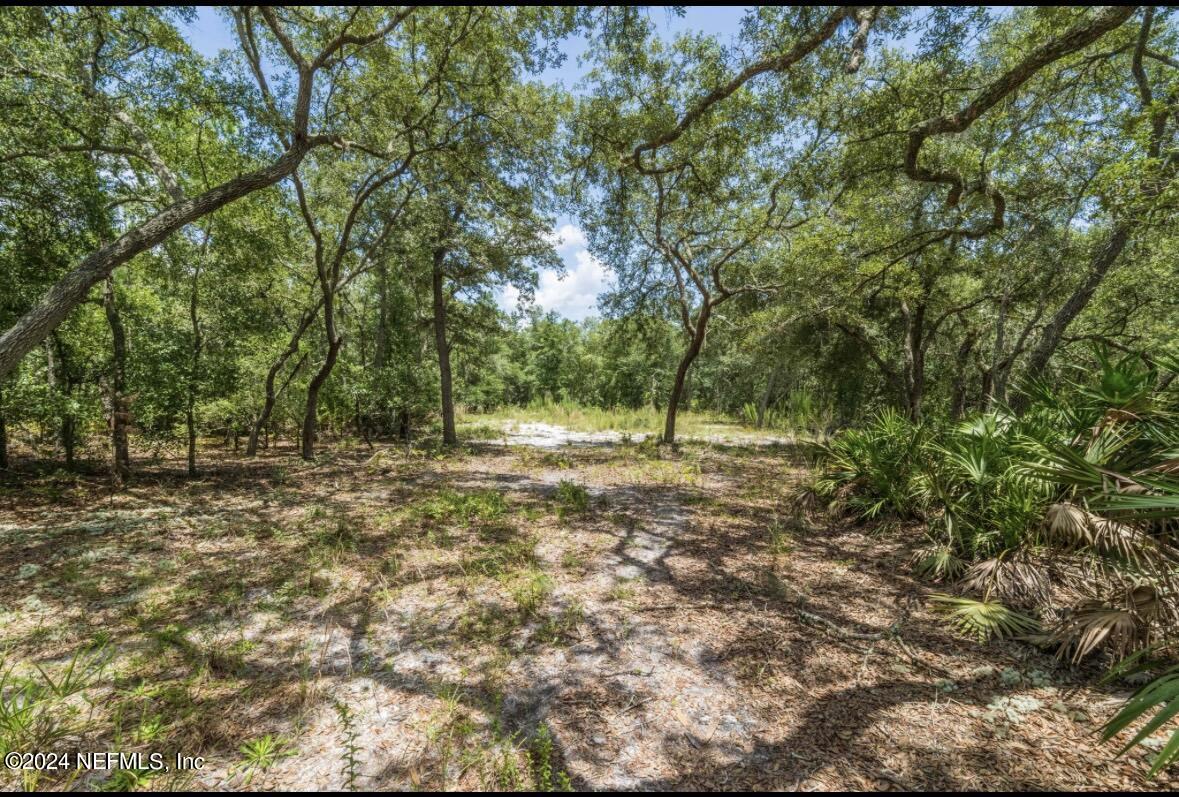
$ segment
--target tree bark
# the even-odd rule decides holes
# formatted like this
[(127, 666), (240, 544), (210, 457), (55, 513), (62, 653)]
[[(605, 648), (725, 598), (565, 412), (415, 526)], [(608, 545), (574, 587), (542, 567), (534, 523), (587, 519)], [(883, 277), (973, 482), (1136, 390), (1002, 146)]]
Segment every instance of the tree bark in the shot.
[(325, 295), (323, 305), (324, 320), (328, 343), (328, 352), (323, 364), (313, 377), (308, 386), (306, 407), (301, 439), (301, 453), (303, 460), (314, 460), (314, 446), (316, 438), (318, 403), (319, 392), (334, 368), (343, 340), (336, 332), (334, 309), (334, 292), (325, 284)]
[(313, 145), (312, 140), (299, 136), (294, 145), (271, 165), (228, 181), (196, 197), (175, 203), (87, 257), (48, 291), (37, 304), (0, 337), (0, 376), (6, 375), (80, 304), (85, 300), (91, 288), (104, 280), (119, 266), (141, 253), (157, 245), (186, 225), (250, 193), (271, 186), (293, 172)]
[[(72, 372), (65, 348), (56, 334), (52, 333), (48, 340), (56, 354), (55, 360), (61, 374), (56, 380), (61, 387), (61, 391), (69, 400), (78, 381)], [(73, 468), (75, 463), (75, 419), (72, 410), (67, 408), (62, 414), (60, 421), (60, 441), (64, 453), (65, 465), (68, 470)]]
[(447, 340), (446, 329), (447, 320), (443, 265), (446, 253), (444, 248), (439, 247), (433, 251), (432, 279), (434, 327), (435, 339), (440, 371), (443, 430), (443, 442), (447, 445), (457, 444), (450, 358), (450, 347)]
[(301, 455), (304, 460), (313, 460), (318, 417), (318, 399), (320, 391), (333, 369), (343, 342), (342, 336), (338, 334), (335, 321), (335, 308), (334, 304), (337, 286), (334, 274), (329, 274), (325, 265), (319, 260), (317, 267), (322, 295), (322, 308), (328, 351), (325, 360), (308, 385), (306, 406), (301, 438)]
[(317, 426), (318, 399), (320, 390), (332, 371), (338, 355), (342, 340), (338, 339), (329, 344), (327, 356), (322, 366), (312, 379), (308, 386), (306, 406), (301, 438), (301, 455), (304, 460), (313, 460)]
[(664, 443), (671, 444), (675, 443), (675, 428), (679, 404), (683, 395), (688, 372), (691, 365), (702, 349), (712, 308), (711, 302), (706, 299), (702, 304), (694, 326), (694, 330), (688, 346), (678, 366), (667, 408), (663, 438)]
[(269, 421), (281, 389), (276, 390), (275, 383), (278, 374), (292, 355), (297, 353), (302, 336), (314, 321), (322, 304), (322, 297), (310, 310), (305, 311), (292, 334), (287, 346), (271, 364), (265, 380), (265, 395), (264, 404), (251, 430), (247, 444), (246, 457), (256, 457), (259, 437)]
[(965, 414), (969, 375), (968, 363), (977, 341), (977, 335), (972, 333), (967, 335), (957, 350), (957, 361), (954, 379), (951, 390), (951, 398), (950, 415), (952, 421), (959, 421)]
[(1091, 260), (1085, 279), (1077, 287), (1044, 328), (1027, 361), (1026, 372), (1033, 376), (1043, 373), (1072, 321), (1085, 309), (1108, 272), (1117, 260), (1130, 239), (1130, 224), (1120, 222), (1111, 232), (1109, 237)]
[(756, 424), (756, 428), (760, 429), (764, 427), (765, 423), (765, 418), (777, 379), (782, 367), (780, 362), (775, 364), (770, 373), (765, 390), (763, 392), (757, 406)]
[(0, 470), (7, 470), (9, 466), (8, 447), (8, 440), (6, 418), (6, 409), (4, 404), (2, 388), (0, 388)]
[(112, 364), (108, 389), (109, 415), (113, 449), (112, 474), (117, 485), (123, 485), (130, 475), (129, 435), (128, 430), (130, 410), (126, 389), (126, 336), (119, 312), (113, 276), (106, 276), (103, 303), (105, 313), (112, 335)]
[[(58, 377), (57, 373), (58, 369), (52, 340), (47, 338), (43, 343), (46, 360), (46, 384), (50, 395), (55, 401), (58, 391)], [(41, 433), (42, 439), (51, 435), (48, 431), (43, 429)], [(54, 456), (56, 456), (56, 447), (55, 445)]]
[(378, 309), (374, 348), (374, 358), (373, 365), (376, 372), (383, 370), (387, 362), (389, 334), (388, 326), (389, 318), (388, 266), (383, 258), (376, 265), (377, 275)]
[(906, 327), (903, 351), (904, 361), (903, 375), (905, 392), (903, 397), (907, 414), (910, 420), (916, 422), (921, 421), (925, 381), (924, 356), (925, 352), (924, 329), (926, 306), (924, 301), (912, 310), (907, 302), (901, 301), (901, 311)]
[[(202, 264), (198, 262), (194, 271), (190, 294), (189, 313), (193, 339), (187, 389), (186, 420), (188, 449), (187, 454), (187, 472), (190, 477), (197, 476), (196, 459), (196, 441), (195, 406), (198, 388), (200, 359), (203, 343), (198, 314), (200, 270)], [(208, 246), (208, 238), (206, 234), (205, 245)]]
[(996, 405), (1006, 400), (1006, 379), (1008, 371), (1002, 367), (1006, 342), (1006, 322), (1009, 309), (1011, 289), (1009, 285), (1005, 285), (995, 325), (995, 338), (991, 364), (988, 372), (984, 377), (984, 398), (989, 409), (993, 409)]

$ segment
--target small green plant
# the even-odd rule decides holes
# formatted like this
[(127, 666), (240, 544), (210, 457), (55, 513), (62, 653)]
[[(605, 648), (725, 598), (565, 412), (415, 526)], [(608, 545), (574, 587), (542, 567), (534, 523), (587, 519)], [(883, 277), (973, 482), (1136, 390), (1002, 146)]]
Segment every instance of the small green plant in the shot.
[(460, 563), (464, 573), (473, 574), (489, 577), (500, 577), (515, 570), (534, 566), (537, 561), (535, 552), (536, 539), (523, 537), (481, 547), (472, 553), (464, 556)]
[[(1155, 715), (1119, 750), (1119, 756), (1141, 743), (1179, 714), (1179, 665), (1171, 667), (1137, 691), (1101, 729), (1103, 741), (1108, 741), (1134, 723), (1153, 711)], [(1179, 759), (1179, 729), (1172, 731), (1170, 738), (1155, 756), (1149, 775), (1153, 776)], [(1143, 654), (1139, 653), (1129, 657), (1113, 669), (1106, 679), (1108, 681), (1141, 669)]]
[[(0, 655), (0, 757), (10, 752), (55, 750), (65, 745), (82, 746), (95, 732), (94, 704), (87, 693), (103, 675), (112, 657), (106, 647), (91, 647), (78, 650), (59, 674), (34, 664), (35, 674), (17, 676), (15, 665)], [(34, 770), (24, 770), (22, 774), (23, 787), (31, 790), (37, 788), (42, 774)]]
[(961, 560), (952, 546), (935, 543), (918, 550), (913, 556), (913, 565), (914, 571), (919, 577), (932, 581), (938, 582), (946, 580), (953, 580), (961, 576), (966, 571), (966, 564)]
[(1040, 625), (1035, 619), (1011, 609), (996, 601), (974, 599), (935, 593), (931, 598), (938, 610), (946, 614), (952, 626), (965, 635), (973, 637), (983, 643), (990, 639), (1026, 635), (1039, 631)]
[(145, 789), (150, 786), (157, 773), (148, 769), (117, 769), (100, 785), (99, 790), (105, 792), (130, 792)]
[(547, 575), (538, 569), (530, 568), (506, 575), (504, 579), (517, 608), (524, 614), (533, 616), (544, 603), (553, 589), (553, 582)]
[(564, 643), (574, 636), (577, 628), (583, 621), (585, 612), (584, 608), (579, 602), (574, 602), (562, 608), (558, 614), (546, 618), (536, 633), (535, 639), (542, 644), (551, 644), (555, 645)]
[(769, 526), (768, 531), (770, 553), (775, 556), (781, 556), (789, 554), (793, 549), (793, 538), (791, 529), (786, 526), (779, 518), (775, 518)]
[(359, 534), (354, 524), (347, 517), (341, 517), (324, 527), (317, 529), (312, 537), (312, 546), (327, 558), (333, 560), (356, 550)]
[(622, 579), (614, 584), (607, 593), (607, 598), (613, 601), (624, 602), (628, 601), (634, 596), (636, 588), (636, 583), (641, 579)]
[(359, 734), (355, 726), (355, 716), (347, 703), (337, 700), (334, 705), (340, 724), (339, 742), (343, 765), (342, 772), (345, 782), (345, 786), (348, 791), (355, 791), (359, 772), (358, 754), (360, 750), (357, 741)]
[(555, 499), (558, 505), (557, 510), (558, 517), (563, 520), (572, 515), (584, 515), (589, 511), (589, 492), (582, 486), (570, 480), (560, 480), (555, 495)]
[(554, 747), (552, 735), (547, 726), (541, 725), (537, 730), (529, 753), (529, 757), (533, 767), (534, 790), (542, 792), (560, 791), (565, 792), (572, 791), (572, 784), (568, 775), (565, 771), (554, 768)]
[(564, 569), (572, 571), (583, 571), (585, 568), (585, 564), (580, 554), (576, 551), (569, 550), (562, 554), (561, 564)]
[(244, 773), (242, 785), (248, 787), (256, 775), (267, 771), (283, 758), (294, 756), (296, 751), (290, 749), (290, 741), (284, 737), (268, 734), (262, 737), (247, 742), (240, 747), (239, 751), (244, 759), (233, 767), (231, 771)]
[[(439, 525), (450, 525), (469, 526), (473, 524), (487, 524), (502, 520), (508, 513), (508, 506), (502, 494), (494, 490), (482, 490), (468, 493), (445, 489), (419, 501), (410, 508), (409, 516), (434, 534)], [(443, 534), (441, 547), (448, 547), (448, 538)]]

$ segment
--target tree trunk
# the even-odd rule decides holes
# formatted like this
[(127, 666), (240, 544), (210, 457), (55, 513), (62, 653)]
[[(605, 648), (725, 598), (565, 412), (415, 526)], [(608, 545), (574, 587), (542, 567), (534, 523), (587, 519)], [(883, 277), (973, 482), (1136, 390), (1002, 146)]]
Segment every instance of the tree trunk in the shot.
[(325, 332), (328, 343), (328, 351), (324, 362), (309, 384), (307, 392), (307, 399), (301, 439), (301, 455), (304, 460), (313, 460), (317, 426), (318, 398), (320, 390), (330, 375), (338, 356), (344, 338), (338, 334), (335, 323), (335, 312), (334, 299), (337, 286), (334, 276), (330, 276), (321, 261), (317, 265), (322, 295), (322, 306)]
[(435, 341), (440, 371), (443, 430), (443, 442), (447, 445), (457, 444), (450, 358), (450, 349), (446, 334), (446, 300), (444, 292), (444, 283), (443, 262), (447, 252), (442, 248), (435, 248), (433, 255), (432, 287)]
[(358, 433), (369, 449), (373, 447), (369, 431), (369, 427), (361, 408), (361, 400), (358, 394), (355, 399), (355, 422)]
[(984, 396), (988, 409), (992, 409), (998, 404), (1006, 401), (1006, 377), (1009, 370), (1002, 368), (1006, 343), (1006, 322), (1010, 300), (1010, 286), (1005, 285), (995, 326), (995, 339), (991, 365), (988, 373), (984, 377)]
[(964, 417), (968, 390), (969, 372), (968, 362), (977, 340), (977, 336), (972, 334), (967, 336), (957, 351), (957, 361), (954, 379), (951, 391), (951, 399), (950, 416), (953, 421), (957, 421)]
[(756, 424), (756, 428), (760, 429), (764, 427), (765, 423), (765, 418), (770, 400), (779, 374), (781, 369), (781, 363), (776, 363), (770, 373), (766, 387), (762, 394), (757, 406)]
[(0, 377), (14, 370), (21, 359), (62, 322), (71, 311), (85, 300), (91, 288), (106, 279), (116, 268), (142, 252), (156, 246), (182, 227), (250, 193), (273, 185), (293, 172), (314, 144), (305, 137), (297, 137), (295, 144), (273, 163), (266, 167), (230, 180), (196, 197), (177, 202), (88, 256), (73, 270), (52, 287), (37, 304), (0, 337)]
[(924, 323), (926, 308), (924, 303), (919, 304), (915, 310), (910, 310), (908, 302), (901, 302), (901, 311), (906, 323), (906, 330), (903, 350), (904, 356), (903, 378), (904, 382), (904, 393), (903, 397), (907, 414), (910, 420), (917, 422), (921, 420), (925, 381), (924, 360)]
[[(1085, 309), (1097, 289), (1128, 243), (1130, 236), (1130, 224), (1120, 222), (1112, 231), (1109, 237), (1092, 259), (1087, 275), (1044, 328), (1036, 345), (1029, 356), (1025, 372), (1034, 377), (1043, 373), (1072, 321)], [(1021, 406), (1027, 402), (1020, 400)]]
[(109, 384), (109, 411), (113, 450), (112, 474), (117, 485), (123, 485), (130, 475), (129, 436), (128, 432), (129, 418), (129, 400), (126, 394), (126, 336), (119, 312), (113, 276), (107, 276), (105, 282), (103, 302), (104, 309), (112, 335), (112, 365)]
[(312, 379), (308, 386), (306, 406), (301, 438), (301, 455), (304, 460), (313, 460), (317, 426), (318, 398), (320, 390), (330, 375), (336, 361), (343, 339), (337, 339), (329, 344), (327, 356), (322, 366)]
[[(195, 406), (198, 388), (200, 360), (203, 340), (198, 317), (199, 287), (200, 270), (202, 263), (198, 263), (195, 268), (192, 280), (189, 311), (193, 340), (187, 390), (186, 419), (188, 448), (187, 455), (187, 472), (190, 477), (197, 476), (196, 461), (196, 443)], [(208, 246), (208, 237), (206, 233), (205, 246)]]
[(5, 405), (4, 405), (2, 389), (0, 389), (0, 470), (7, 470), (9, 465), (8, 450), (8, 441)]
[[(57, 364), (51, 340), (47, 338), (44, 342), (44, 350), (46, 358), (46, 384), (50, 397), (55, 398), (58, 391), (57, 381)], [(40, 436), (43, 442), (46, 437), (51, 436), (51, 432), (43, 427)], [(56, 447), (55, 445), (54, 456), (56, 456)]]
[(389, 318), (388, 301), (388, 267), (383, 257), (376, 263), (377, 277), (378, 304), (377, 325), (375, 333), (374, 354), (373, 366), (376, 371), (381, 371), (387, 363), (389, 334), (388, 325)]
[[(322, 298), (312, 309), (304, 313), (292, 334), (286, 348), (272, 363), (265, 380), (265, 395), (264, 404), (251, 430), (247, 444), (246, 457), (254, 457), (257, 453), (259, 436), (269, 421), (281, 389), (276, 390), (275, 383), (278, 374), (288, 361), (298, 350), (301, 338), (314, 320), (322, 304)], [(301, 359), (284, 384), (288, 384), (302, 363)]]
[(675, 441), (675, 427), (679, 404), (682, 398), (688, 373), (691, 365), (702, 349), (712, 308), (711, 302), (705, 300), (697, 317), (693, 334), (677, 369), (667, 408), (663, 438), (662, 442), (672, 445)]
[[(73, 390), (76, 386), (77, 380), (72, 373), (65, 349), (57, 335), (52, 333), (49, 340), (56, 354), (56, 362), (60, 372), (60, 377), (56, 380), (67, 400), (71, 398)], [(75, 420), (72, 410), (66, 409), (63, 413), (60, 420), (60, 442), (64, 453), (66, 470), (72, 470), (75, 463)]]

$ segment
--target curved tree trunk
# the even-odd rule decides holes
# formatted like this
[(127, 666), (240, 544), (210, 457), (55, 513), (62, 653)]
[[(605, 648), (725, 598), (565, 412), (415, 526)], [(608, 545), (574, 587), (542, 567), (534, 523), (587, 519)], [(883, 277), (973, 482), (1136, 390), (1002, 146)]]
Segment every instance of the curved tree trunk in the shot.
[(1088, 305), (1095, 292), (1130, 240), (1130, 225), (1122, 223), (1115, 226), (1109, 237), (1092, 259), (1086, 277), (1059, 309), (1043, 330), (1037, 343), (1029, 356), (1026, 368), (1028, 374), (1037, 375), (1043, 372), (1060, 344), (1070, 324)]
[(688, 373), (691, 365), (702, 349), (712, 308), (711, 303), (706, 300), (702, 305), (696, 320), (693, 334), (677, 369), (667, 408), (662, 442), (670, 444), (675, 443), (675, 428), (679, 405), (682, 398)]
[(273, 185), (293, 172), (314, 144), (307, 137), (302, 137), (278, 159), (268, 166), (228, 181), (196, 197), (175, 203), (87, 257), (48, 291), (37, 304), (0, 337), (0, 376), (9, 373), (21, 359), (62, 322), (71, 311), (85, 300), (91, 288), (106, 279), (116, 268), (137, 255), (157, 245), (184, 226), (250, 193)]
[(301, 455), (304, 460), (313, 460), (317, 426), (318, 397), (320, 390), (330, 375), (336, 361), (342, 342), (342, 338), (338, 338), (329, 345), (328, 354), (323, 364), (311, 381), (308, 386), (306, 407), (301, 438)]
[[(275, 383), (278, 374), (292, 355), (297, 353), (301, 337), (311, 325), (322, 304), (321, 298), (312, 309), (304, 313), (292, 334), (287, 346), (273, 362), (268, 370), (265, 382), (265, 397), (263, 406), (252, 427), (247, 444), (246, 457), (256, 457), (259, 439), (269, 420), (281, 389), (276, 390)], [(295, 376), (293, 371), (287, 382)]]
[(344, 338), (338, 334), (335, 322), (335, 308), (334, 304), (337, 286), (335, 274), (330, 276), (322, 261), (318, 261), (317, 266), (322, 296), (322, 305), (325, 333), (328, 344), (327, 356), (308, 386), (306, 406), (301, 438), (301, 455), (304, 460), (313, 460), (318, 416), (318, 398), (320, 390), (330, 375), (336, 361)]

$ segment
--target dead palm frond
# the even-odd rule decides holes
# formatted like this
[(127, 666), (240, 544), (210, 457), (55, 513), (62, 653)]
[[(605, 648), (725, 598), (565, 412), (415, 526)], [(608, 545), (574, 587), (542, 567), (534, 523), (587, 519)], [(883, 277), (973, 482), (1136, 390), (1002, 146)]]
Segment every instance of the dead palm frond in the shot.
[(1128, 589), (1115, 599), (1094, 599), (1086, 601), (1076, 608), (1066, 620), (1061, 623), (1049, 638), (1050, 642), (1059, 646), (1058, 656), (1072, 650), (1071, 660), (1076, 663), (1103, 646), (1108, 646), (1117, 656), (1121, 657), (1147, 646), (1150, 642), (1151, 622), (1159, 613), (1160, 603), (1156, 590), (1150, 585), (1139, 585)]
[(982, 595), (986, 598), (995, 597), (1008, 603), (1027, 607), (1048, 604), (1050, 594), (1050, 585), (1047, 573), (1026, 551), (1005, 552), (998, 556), (980, 561), (971, 566), (961, 581), (959, 586), (968, 591)]
[(1140, 567), (1156, 569), (1174, 559), (1173, 552), (1133, 525), (1102, 517), (1066, 500), (1050, 505), (1045, 516), (1045, 528), (1052, 539), (1072, 550), (1087, 549), (1103, 555), (1113, 556)]

